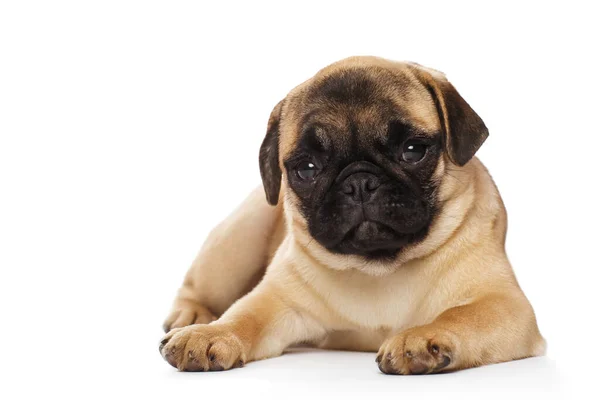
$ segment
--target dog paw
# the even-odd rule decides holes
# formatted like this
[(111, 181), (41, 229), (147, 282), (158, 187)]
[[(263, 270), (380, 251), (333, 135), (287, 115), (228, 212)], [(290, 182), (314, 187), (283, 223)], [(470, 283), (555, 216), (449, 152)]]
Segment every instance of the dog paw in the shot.
[(207, 324), (217, 319), (207, 308), (193, 301), (177, 299), (171, 312), (163, 324), (163, 328), (165, 332), (169, 332), (171, 329), (183, 327), (194, 324)]
[(386, 374), (399, 374), (403, 375), (435, 373), (451, 369), (454, 361), (453, 357), (456, 352), (455, 340), (449, 332), (429, 328), (425, 326), (407, 330), (388, 339), (380, 347), (376, 360), (381, 371)]
[(172, 366), (182, 371), (220, 371), (243, 366), (247, 360), (241, 340), (225, 326), (214, 324), (210, 325), (194, 325), (171, 330), (161, 341), (159, 349), (164, 359)]

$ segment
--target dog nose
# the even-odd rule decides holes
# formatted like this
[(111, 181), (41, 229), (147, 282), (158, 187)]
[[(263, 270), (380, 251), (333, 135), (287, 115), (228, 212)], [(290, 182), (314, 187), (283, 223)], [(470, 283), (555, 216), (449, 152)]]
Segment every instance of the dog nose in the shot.
[(351, 175), (344, 181), (342, 189), (343, 193), (347, 195), (357, 202), (364, 202), (368, 201), (376, 190), (380, 185), (379, 179), (373, 174), (365, 172), (360, 172)]

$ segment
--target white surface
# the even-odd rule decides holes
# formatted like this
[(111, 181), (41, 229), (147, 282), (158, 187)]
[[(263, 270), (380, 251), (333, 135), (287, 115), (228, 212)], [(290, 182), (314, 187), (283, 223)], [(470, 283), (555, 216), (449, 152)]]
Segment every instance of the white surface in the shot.
[[(574, 390), (594, 382), (597, 365), (598, 247), (599, 100), (598, 21), (592, 2), (473, 2), (427, 2), (299, 3), (107, 1), (24, 1), (0, 2), (0, 326), (2, 398), (54, 397), (99, 398), (110, 393), (117, 397), (171, 398), (233, 395), (236, 399), (272, 387), (297, 395), (327, 391), (361, 396), (379, 391), (433, 393), (438, 398), (464, 396), (461, 391), (488, 398), (510, 391), (545, 392), (549, 397), (558, 384)], [(259, 183), (257, 155), (271, 108), (292, 88), (332, 61), (360, 53), (415, 61), (444, 71), (490, 128), (490, 137), (479, 154), (497, 182), (509, 212), (508, 253), (521, 284), (536, 310), (540, 327), (549, 344), (548, 357), (434, 377), (389, 377), (378, 374), (373, 355), (333, 353), (294, 354), (225, 373), (179, 374), (162, 361), (158, 353), (159, 328), (187, 268), (209, 230)]]
[[(504, 398), (508, 395), (543, 394), (545, 398), (560, 398), (568, 392), (568, 385), (558, 370), (555, 362), (545, 357), (512, 362), (470, 370), (433, 376), (390, 376), (380, 373), (374, 360), (374, 353), (331, 352), (309, 349), (294, 350), (279, 358), (250, 363), (242, 369), (218, 373), (179, 373), (174, 370), (160, 372), (154, 382), (167, 381), (169, 390), (179, 393), (193, 392), (198, 387), (206, 387), (211, 394), (237, 394), (241, 385), (245, 386), (242, 392), (252, 398), (325, 398), (332, 396), (357, 397), (385, 395), (416, 395), (420, 398), (452, 398), (459, 396), (470, 398)], [(164, 390), (165, 386), (157, 384), (157, 390)], [(154, 387), (151, 383), (146, 389)]]

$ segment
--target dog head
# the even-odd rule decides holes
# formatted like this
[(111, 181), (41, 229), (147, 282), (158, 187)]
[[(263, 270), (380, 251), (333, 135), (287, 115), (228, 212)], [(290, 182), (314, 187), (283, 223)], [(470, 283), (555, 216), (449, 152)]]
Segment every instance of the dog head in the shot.
[(443, 207), (439, 192), (446, 175), (447, 165), (462, 167), (469, 162), (489, 134), (483, 122), (441, 73), (412, 63), (399, 63), (373, 57), (353, 57), (330, 65), (293, 90), (273, 109), (260, 153), (260, 168), (267, 199), (272, 205), (277, 203), (283, 186), (287, 214), (291, 213), (292, 229), (306, 232), (330, 253), (356, 256), (366, 260), (390, 260), (431, 235), (432, 226)]

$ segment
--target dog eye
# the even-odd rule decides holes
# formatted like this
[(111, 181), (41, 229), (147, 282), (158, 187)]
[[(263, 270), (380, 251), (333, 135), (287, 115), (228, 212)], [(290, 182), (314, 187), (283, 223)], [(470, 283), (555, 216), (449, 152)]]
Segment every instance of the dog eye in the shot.
[(415, 163), (423, 159), (427, 151), (427, 145), (414, 140), (407, 140), (404, 145), (401, 156), (402, 160), (409, 163)]
[(317, 166), (313, 162), (309, 161), (303, 161), (298, 164), (296, 168), (296, 172), (299, 178), (306, 181), (312, 180), (316, 177), (318, 170)]

